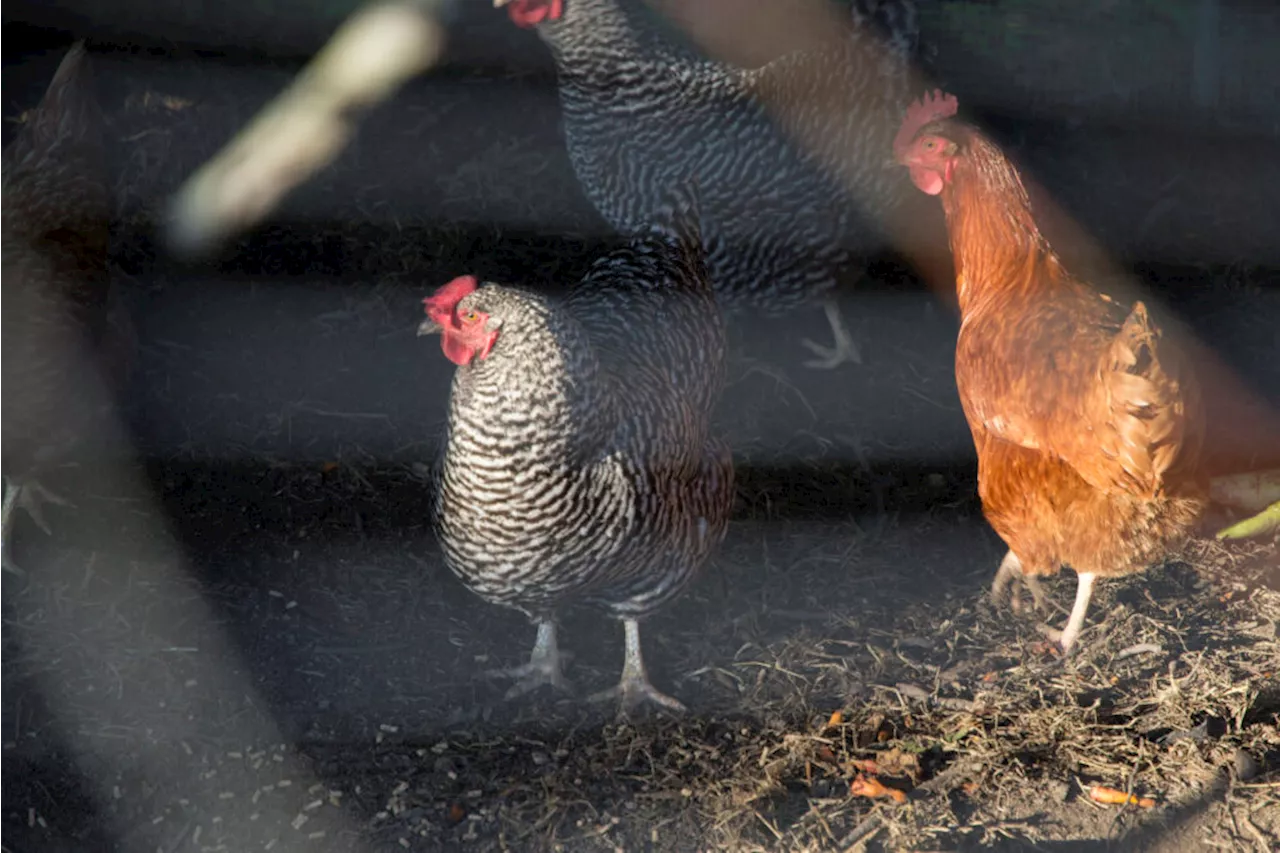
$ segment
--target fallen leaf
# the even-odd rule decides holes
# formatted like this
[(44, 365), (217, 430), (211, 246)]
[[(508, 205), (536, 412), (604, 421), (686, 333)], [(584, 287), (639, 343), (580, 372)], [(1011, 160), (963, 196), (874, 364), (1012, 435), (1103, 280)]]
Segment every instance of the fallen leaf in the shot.
[(880, 772), (877, 762), (873, 759), (851, 759), (847, 764), (860, 773), (865, 773), (875, 775)]
[(1132, 795), (1116, 789), (1104, 786), (1093, 786), (1090, 790), (1090, 797), (1096, 802), (1104, 804), (1116, 805), (1131, 804), (1143, 808), (1153, 808), (1156, 804), (1155, 800), (1151, 798)]
[(454, 803), (449, 806), (447, 817), (450, 823), (458, 823), (465, 819), (466, 815), (466, 809), (460, 804)]
[(820, 745), (816, 751), (816, 755), (820, 760), (824, 761), (835, 762), (836, 758), (835, 754), (831, 748), (825, 745)]
[(339, 469), (339, 463), (334, 461), (327, 461), (321, 467), (321, 472), (327, 474)]
[(902, 791), (888, 787), (875, 778), (869, 778), (860, 774), (851, 782), (850, 791), (851, 795), (872, 798), (891, 797), (897, 804), (906, 803), (907, 795)]
[(827, 728), (834, 728), (840, 726), (843, 722), (843, 714), (841, 710), (835, 710), (830, 716), (826, 725)]
[(879, 768), (878, 773), (893, 776), (907, 776), (914, 780), (918, 779), (920, 772), (918, 755), (908, 752), (904, 752), (900, 747), (894, 747), (878, 755), (875, 763)]

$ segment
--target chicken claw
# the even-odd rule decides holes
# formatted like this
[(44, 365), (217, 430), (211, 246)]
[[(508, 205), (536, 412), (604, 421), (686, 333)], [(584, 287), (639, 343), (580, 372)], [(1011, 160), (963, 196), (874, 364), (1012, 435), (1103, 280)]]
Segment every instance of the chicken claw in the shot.
[(1022, 600), (1018, 590), (1018, 586), (1025, 586), (1033, 598), (1032, 606), (1034, 610), (1041, 611), (1047, 609), (1047, 600), (1041, 584), (1034, 576), (1025, 575), (1022, 570), (1022, 564), (1015, 554), (1010, 550), (1002, 560), (991, 587), (991, 598), (994, 604), (999, 605), (1004, 596), (1005, 590), (1009, 590), (1010, 609), (1015, 613), (1021, 613), (1023, 609)]
[(572, 692), (571, 686), (562, 673), (562, 656), (558, 649), (555, 623), (548, 621), (538, 623), (537, 638), (528, 663), (511, 668), (487, 670), (481, 676), (488, 678), (512, 678), (516, 681), (506, 692), (504, 699), (511, 700), (531, 692), (545, 685), (567, 692)]
[(684, 714), (687, 710), (686, 706), (678, 700), (657, 690), (646, 678), (631, 678), (624, 676), (617, 686), (596, 693), (587, 698), (592, 702), (601, 702), (619, 698), (618, 719), (627, 719), (647, 700), (678, 714)]
[(823, 307), (834, 337), (834, 346), (825, 346), (807, 338), (801, 340), (801, 344), (819, 357), (805, 362), (805, 366), (814, 369), (833, 369), (847, 362), (862, 364), (860, 351), (845, 323), (838, 304), (832, 296), (824, 298)]
[(657, 690), (649, 681), (641, 652), (638, 622), (633, 619), (623, 619), (626, 641), (626, 654), (622, 676), (617, 686), (591, 695), (588, 701), (597, 702), (620, 698), (618, 719), (626, 719), (644, 702), (649, 701), (680, 715), (687, 710), (683, 703)]
[(46, 503), (67, 507), (74, 506), (71, 502), (55, 494), (35, 480), (26, 480), (20, 483), (9, 481), (6, 485), (2, 508), (0, 512), (0, 555), (4, 569), (20, 575), (22, 571), (9, 560), (9, 538), (14, 518), (13, 513), (15, 509), (22, 508), (37, 526), (47, 535), (51, 535), (50, 527), (44, 518), (42, 506)]

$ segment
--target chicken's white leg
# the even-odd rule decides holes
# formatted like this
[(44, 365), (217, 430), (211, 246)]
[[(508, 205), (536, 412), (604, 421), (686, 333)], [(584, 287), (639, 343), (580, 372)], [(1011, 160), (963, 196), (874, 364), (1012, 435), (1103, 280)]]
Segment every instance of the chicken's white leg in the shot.
[(823, 309), (831, 328), (834, 338), (834, 346), (829, 347), (819, 344), (809, 338), (802, 339), (801, 344), (819, 357), (804, 363), (806, 366), (815, 369), (832, 369), (846, 362), (861, 364), (862, 360), (859, 349), (848, 330), (837, 302), (833, 295), (828, 294), (823, 300)]
[(16, 573), (21, 573), (20, 569), (9, 560), (9, 539), (14, 518), (13, 511), (20, 506), (46, 535), (50, 535), (50, 529), (44, 518), (41, 508), (43, 503), (51, 503), (63, 506), (71, 506), (70, 502), (53, 493), (34, 480), (20, 482), (6, 480), (2, 509), (0, 509), (0, 560), (4, 569)]
[(1043, 631), (1047, 637), (1059, 643), (1064, 653), (1069, 653), (1082, 629), (1085, 617), (1091, 598), (1093, 586), (1096, 576), (1092, 573), (1079, 573), (1075, 601), (1067, 623), (1064, 629), (1059, 631), (1048, 626), (1042, 626)]
[(1045, 608), (1046, 600), (1042, 586), (1034, 576), (1024, 575), (1019, 558), (1010, 549), (1002, 560), (991, 587), (992, 602), (998, 605), (1003, 597), (1006, 588), (1010, 588), (1010, 607), (1016, 613), (1021, 612), (1022, 607), (1021, 598), (1018, 592), (1018, 585), (1025, 585), (1033, 599), (1033, 607), (1038, 610)]
[(538, 621), (537, 636), (528, 663), (513, 668), (490, 670), (484, 673), (485, 677), (504, 678), (514, 678), (517, 682), (504, 694), (507, 700), (513, 699), (532, 691), (544, 685), (550, 685), (558, 689), (568, 691), (570, 687), (562, 672), (562, 657), (559, 651), (555, 623), (549, 620)]
[(677, 713), (682, 713), (686, 710), (683, 704), (653, 687), (648, 678), (642, 655), (638, 622), (634, 619), (624, 619), (625, 641), (625, 660), (622, 676), (617, 686), (592, 695), (589, 700), (595, 702), (620, 697), (619, 716), (626, 716), (644, 701), (650, 701)]

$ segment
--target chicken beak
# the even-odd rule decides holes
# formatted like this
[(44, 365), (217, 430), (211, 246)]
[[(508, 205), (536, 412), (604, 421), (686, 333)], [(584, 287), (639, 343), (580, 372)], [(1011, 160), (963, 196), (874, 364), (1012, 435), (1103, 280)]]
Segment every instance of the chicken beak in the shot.
[(441, 333), (443, 330), (443, 326), (431, 318), (427, 318), (421, 322), (417, 329), (417, 337)]
[(508, 4), (511, 0), (493, 0), (493, 8), (500, 8)]

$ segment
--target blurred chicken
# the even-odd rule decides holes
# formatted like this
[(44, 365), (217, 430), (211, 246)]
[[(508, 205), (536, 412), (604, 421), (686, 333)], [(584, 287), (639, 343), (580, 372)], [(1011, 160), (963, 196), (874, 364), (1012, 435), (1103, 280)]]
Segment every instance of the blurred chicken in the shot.
[(997, 598), (1012, 579), (1024, 574), (1038, 600), (1035, 576), (1056, 574), (1064, 564), (1078, 572), (1077, 597), (1064, 631), (1051, 633), (1068, 652), (1082, 629), (1095, 578), (1138, 572), (1180, 545), (1199, 519), (1208, 501), (1207, 485), (1197, 471), (1204, 426), (1198, 384), (1178, 348), (1166, 338), (1141, 301), (1126, 305), (1068, 272), (1038, 228), (1020, 176), (1001, 151), (978, 130), (955, 119), (957, 99), (939, 93), (911, 106), (893, 147), (919, 190), (942, 198), (954, 258), (961, 323), (956, 355), (958, 390), (979, 458), (979, 491), (986, 517), (1009, 547), (992, 587)]
[(564, 686), (553, 618), (560, 606), (578, 601), (596, 604), (624, 622), (626, 661), (618, 689), (624, 713), (645, 699), (677, 711), (683, 706), (650, 685), (641, 654), (638, 621), (676, 596), (724, 535), (733, 497), (733, 466), (726, 446), (710, 434), (710, 415), (724, 383), (724, 327), (704, 271), (695, 223), (686, 203), (658, 212), (662, 224), (601, 259), (563, 301), (514, 287), (459, 277), (425, 300), (427, 317), (419, 334), (441, 332), (443, 353), (458, 366), (450, 398), (448, 430), (436, 488), (435, 519), (447, 564), (472, 591), (489, 601), (522, 610), (539, 626), (530, 663), (506, 673), (518, 678), (509, 698), (544, 684)]
[(39, 484), (40, 474), (63, 462), (91, 431), (101, 403), (93, 373), (115, 353), (102, 347), (108, 328), (108, 285), (105, 268), (109, 219), (108, 194), (104, 176), (101, 121), (84, 44), (76, 44), (63, 59), (40, 104), (27, 115), (24, 126), (3, 154), (3, 464), (5, 486), (2, 536), (5, 564), (11, 567), (8, 548), (14, 510), (21, 506), (42, 529), (49, 530), (40, 510), (41, 501), (63, 502)]
[(645, 15), (644, 4), (622, 0), (495, 0), (518, 26), (533, 27), (555, 56), (568, 152), (583, 191), (608, 223), (625, 234), (645, 228), (662, 202), (662, 187), (695, 179), (701, 188), (708, 271), (722, 303), (781, 311), (826, 294), (825, 309), (836, 341), (832, 347), (802, 342), (819, 357), (808, 366), (827, 369), (861, 357), (830, 296), (840, 271), (861, 263), (884, 246), (886, 225), (906, 189), (900, 173), (883, 165), (898, 120), (909, 99), (911, 62), (917, 39), (916, 10), (911, 0), (854, 0), (852, 27), (845, 22), (809, 49), (790, 52), (752, 70), (705, 57), (676, 43)]

